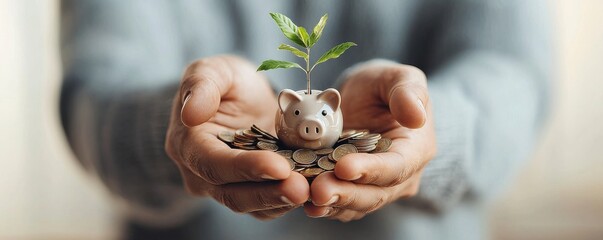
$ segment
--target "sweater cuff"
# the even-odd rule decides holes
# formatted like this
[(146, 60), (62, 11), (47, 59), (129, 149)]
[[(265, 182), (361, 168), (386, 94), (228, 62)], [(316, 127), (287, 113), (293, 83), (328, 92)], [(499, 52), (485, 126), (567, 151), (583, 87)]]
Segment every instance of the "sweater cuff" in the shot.
[(468, 190), (467, 174), (466, 169), (470, 168), (468, 159), (472, 159), (469, 155), (473, 153), (475, 130), (478, 112), (476, 107), (466, 97), (461, 88), (443, 81), (442, 74), (436, 74), (428, 80), (428, 85), (433, 111), (435, 125), (438, 154), (429, 162), (424, 169), (418, 194), (412, 198), (401, 202), (405, 205), (409, 205), (439, 211), (444, 211), (459, 202)]

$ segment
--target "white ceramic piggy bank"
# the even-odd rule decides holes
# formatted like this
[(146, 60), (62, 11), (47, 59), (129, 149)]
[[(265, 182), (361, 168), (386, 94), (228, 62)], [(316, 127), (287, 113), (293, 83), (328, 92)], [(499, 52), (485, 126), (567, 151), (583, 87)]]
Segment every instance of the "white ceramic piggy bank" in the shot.
[(343, 125), (343, 119), (340, 107), (341, 99), (339, 92), (336, 89), (330, 88), (324, 91), (312, 90), (310, 94), (306, 94), (307, 91), (295, 91), (288, 89), (281, 91), (278, 98), (279, 110), (276, 115), (276, 132), (279, 138), (284, 144), (293, 149), (298, 149), (302, 148), (311, 149), (319, 149), (331, 147), (336, 143), (342, 131)]

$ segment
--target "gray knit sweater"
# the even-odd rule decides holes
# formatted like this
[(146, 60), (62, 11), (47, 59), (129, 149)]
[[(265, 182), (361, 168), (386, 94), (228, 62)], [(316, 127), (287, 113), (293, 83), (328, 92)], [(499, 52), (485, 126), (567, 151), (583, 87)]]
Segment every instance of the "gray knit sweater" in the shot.
[[(62, 55), (64, 66), (64, 83), (61, 95), (61, 117), (71, 146), (85, 169), (99, 178), (122, 203), (128, 216), (146, 226), (184, 225), (193, 227), (179, 228), (186, 235), (208, 239), (443, 239), (477, 239), (484, 238), (483, 203), (505, 185), (525, 160), (535, 140), (547, 107), (551, 61), (548, 7), (544, 1), (503, 0), (499, 1), (471, 0), (440, 1), (432, 0), (373, 0), (369, 1), (331, 0), (327, 1), (237, 0), (64, 0), (62, 4)], [(261, 222), (247, 216), (234, 214), (209, 199), (195, 199), (185, 194), (179, 172), (164, 151), (164, 139), (173, 97), (185, 65), (198, 58), (225, 53), (235, 53), (256, 62), (269, 58), (291, 60), (287, 54), (275, 50), (275, 46), (286, 40), (271, 21), (268, 12), (282, 12), (304, 26), (313, 26), (322, 14), (329, 13), (329, 24), (315, 51), (322, 52), (342, 41), (355, 41), (359, 46), (340, 58), (316, 69), (313, 75), (315, 89), (328, 88), (349, 66), (376, 58), (382, 58), (419, 67), (427, 74), (436, 123), (438, 154), (426, 167), (418, 196), (408, 200), (401, 200), (361, 220), (345, 224), (329, 220), (307, 218), (300, 209), (272, 222)], [(304, 89), (303, 75), (294, 71), (274, 71), (268, 73), (274, 88)]]

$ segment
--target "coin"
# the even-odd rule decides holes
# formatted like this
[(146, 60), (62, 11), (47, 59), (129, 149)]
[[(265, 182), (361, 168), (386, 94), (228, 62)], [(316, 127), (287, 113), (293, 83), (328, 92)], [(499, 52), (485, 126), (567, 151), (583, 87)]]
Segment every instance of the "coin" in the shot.
[(264, 135), (254, 133), (253, 131), (249, 129), (245, 129), (243, 132), (243, 136), (244, 135), (250, 138), (259, 138), (263, 136)]
[(326, 156), (330, 159), (328, 160), (330, 160), (334, 162), (338, 162), (333, 158), (333, 153), (330, 154)]
[(244, 133), (245, 130), (241, 129), (240, 129), (235, 132), (234, 141), (237, 142), (255, 142), (256, 140), (254, 137), (246, 136)]
[(332, 154), (332, 158), (334, 161), (338, 161), (339, 160), (344, 156), (351, 153), (357, 153), (358, 151), (354, 145), (350, 144), (344, 144), (342, 145), (341, 145), (336, 148), (335, 149)]
[(278, 146), (275, 144), (267, 142), (259, 141), (256, 145), (259, 149), (272, 151), (276, 151), (278, 150)]
[(303, 149), (288, 149), (280, 142), (278, 138), (261, 129), (254, 124), (248, 129), (239, 129), (235, 131), (223, 131), (217, 134), (217, 138), (226, 143), (232, 148), (236, 149), (251, 150), (255, 150), (259, 149), (264, 150), (274, 151), (285, 158), (293, 171), (299, 172), (311, 182), (313, 178), (326, 171), (333, 171), (337, 161), (347, 154), (361, 152), (376, 153), (388, 151), (392, 143), (391, 139), (384, 138), (378, 133), (372, 133), (367, 130), (360, 130), (348, 129), (343, 132), (335, 145), (335, 149), (331, 148), (325, 148), (317, 150)]
[(312, 168), (308, 168), (304, 169), (299, 172), (300, 174), (307, 178), (313, 178), (317, 176), (324, 171), (322, 168), (314, 167)]
[(326, 148), (322, 149), (316, 150), (314, 152), (318, 155), (327, 155), (331, 153), (335, 149), (331, 148)]
[(257, 133), (262, 135), (267, 138), (274, 140), (275, 140), (279, 139), (269, 133), (261, 129), (254, 124), (253, 126), (252, 124), (251, 130)]
[(290, 158), (286, 158), (291, 168), (291, 170), (295, 170), (296, 166), (296, 163), (291, 159)]
[(364, 135), (368, 133), (363, 130), (361, 131), (357, 131), (354, 133), (344, 138), (340, 138), (337, 142), (338, 143), (340, 143), (352, 138), (359, 137)]
[(321, 168), (327, 171), (333, 170), (335, 166), (335, 163), (329, 160), (328, 156), (323, 156), (317, 161), (317, 165)]
[(293, 151), (291, 150), (278, 150), (276, 153), (286, 158), (291, 158), (293, 153)]
[(356, 130), (352, 129), (346, 129), (348, 130), (344, 130), (340, 135), (340, 139), (343, 138), (347, 138), (351, 136), (356, 133)]
[(388, 138), (381, 138), (378, 142), (375, 149), (370, 153), (379, 153), (386, 152), (390, 149), (392, 142), (392, 140)]
[(373, 151), (376, 147), (376, 145), (369, 145), (371, 146), (357, 147), (358, 152), (363, 152), (361, 153), (369, 152)]
[(258, 149), (254, 146), (256, 145), (249, 145), (251, 146), (243, 145), (237, 145), (236, 143), (232, 144), (238, 148), (246, 150), (256, 150)]
[(235, 141), (234, 143), (233, 141), (233, 145), (238, 146), (254, 146), (256, 145), (255, 142), (239, 142)]
[(302, 164), (310, 164), (316, 161), (317, 156), (314, 152), (314, 151), (307, 149), (300, 149), (293, 152), (292, 157), (295, 162)]
[(377, 144), (377, 143), (379, 139), (352, 139), (348, 140), (348, 143), (358, 146), (374, 145)]
[(234, 142), (234, 138), (235, 134), (233, 132), (229, 131), (220, 131), (222, 132), (218, 133), (218, 138), (224, 142), (229, 143), (230, 143)]
[(261, 137), (256, 139), (259, 141), (268, 142), (268, 143), (277, 144), (277, 141), (275, 140), (270, 139)]
[(318, 165), (316, 164), (312, 163), (314, 164), (296, 164), (296, 167), (305, 168), (315, 167)]
[(355, 139), (380, 139), (381, 137), (382, 136), (378, 133), (368, 133), (366, 134), (352, 138)]

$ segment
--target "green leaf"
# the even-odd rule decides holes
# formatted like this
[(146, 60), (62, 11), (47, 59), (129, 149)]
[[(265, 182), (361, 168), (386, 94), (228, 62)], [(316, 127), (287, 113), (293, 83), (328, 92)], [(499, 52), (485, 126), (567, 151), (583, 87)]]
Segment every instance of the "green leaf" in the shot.
[(324, 53), (314, 65), (312, 68), (317, 65), (331, 59), (337, 58), (342, 54), (349, 48), (353, 46), (357, 46), (358, 45), (352, 42), (346, 42), (341, 44), (340, 44), (332, 48), (328, 51)]
[(310, 47), (314, 45), (320, 38), (321, 36), (328, 19), (328, 15), (326, 14), (321, 17), (321, 18), (314, 28), (312, 33), (310, 37)]
[(305, 43), (300, 39), (297, 33), (298, 33), (298, 28), (296, 24), (290, 19), (284, 15), (279, 13), (270, 13), (270, 15), (274, 20), (282, 32), (285, 36), (286, 37), (295, 43), (301, 46), (305, 47)]
[(296, 67), (301, 69), (304, 70), (299, 64), (291, 62), (286, 61), (274, 60), (266, 60), (258, 67), (257, 71), (262, 71), (274, 69), (283, 68), (289, 68)]
[(309, 47), (310, 45), (310, 38), (305, 28), (301, 27), (298, 27), (298, 36), (302, 41), (304, 43), (304, 47)]
[(282, 44), (277, 48), (280, 50), (286, 50), (291, 52), (295, 55), (304, 59), (307, 61), (308, 59), (308, 54), (292, 46), (286, 44)]

